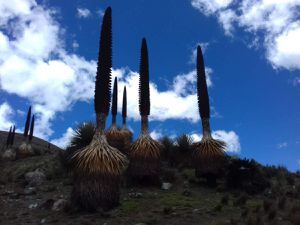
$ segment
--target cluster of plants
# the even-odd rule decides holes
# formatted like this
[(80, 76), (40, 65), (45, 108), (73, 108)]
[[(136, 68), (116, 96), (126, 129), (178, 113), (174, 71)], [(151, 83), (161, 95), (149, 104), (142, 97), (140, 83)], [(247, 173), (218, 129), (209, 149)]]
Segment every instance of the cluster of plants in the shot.
[[(256, 194), (262, 192), (270, 186), (270, 177), (274, 171), (269, 168), (265, 169), (253, 160), (238, 159), (227, 156), (225, 152), (226, 144), (222, 141), (214, 139), (211, 134), (209, 97), (207, 87), (204, 61), (201, 46), (197, 47), (197, 86), (198, 106), (202, 128), (202, 140), (195, 143), (189, 135), (182, 135), (174, 139), (164, 137), (158, 141), (152, 139), (149, 132), (150, 98), (148, 50), (146, 39), (142, 38), (141, 49), (139, 79), (139, 109), (141, 120), (141, 130), (137, 139), (133, 141), (133, 133), (126, 127), (127, 107), (127, 95), (125, 86), (123, 93), (122, 118), (122, 128), (117, 127), (118, 81), (115, 77), (112, 93), (111, 89), (112, 47), (112, 20), (111, 16), (112, 11), (109, 6), (105, 12), (102, 25), (96, 77), (94, 102), (96, 118), (96, 123), (89, 122), (78, 125), (70, 145), (66, 150), (65, 161), (73, 173), (74, 179), (74, 184), (71, 196), (73, 208), (80, 210), (95, 211), (99, 208), (106, 210), (116, 207), (119, 203), (120, 184), (124, 176), (128, 184), (159, 184), (162, 179), (171, 182), (176, 179), (175, 170), (193, 169), (196, 179), (206, 178), (208, 185), (217, 186), (217, 178), (222, 178), (227, 189), (240, 189), (245, 191), (249, 194)], [(106, 120), (111, 107), (112, 125), (106, 130)], [(246, 201), (242, 198), (239, 202)], [(292, 178), (288, 182), (293, 183)], [(162, 173), (162, 166), (165, 172)], [(224, 202), (229, 201), (224, 198)]]

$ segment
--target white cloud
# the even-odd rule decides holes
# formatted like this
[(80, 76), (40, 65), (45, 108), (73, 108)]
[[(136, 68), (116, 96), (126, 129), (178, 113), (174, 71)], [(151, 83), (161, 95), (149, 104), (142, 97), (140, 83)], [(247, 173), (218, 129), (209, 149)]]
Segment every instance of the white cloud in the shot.
[(155, 140), (159, 140), (163, 135), (160, 131), (156, 130), (152, 130), (154, 131), (150, 132), (150, 136)]
[(74, 130), (70, 127), (69, 127), (64, 134), (60, 138), (51, 140), (51, 143), (63, 149), (64, 149), (70, 144), (71, 138), (72, 138), (74, 134)]
[(223, 9), (229, 6), (233, 1), (234, 0), (192, 0), (191, 5), (192, 3), (192, 6), (200, 10), (206, 15), (208, 15), (216, 13), (218, 10)]
[(9, 93), (15, 94), (29, 100), (33, 107), (33, 111), (37, 116), (35, 134), (42, 138), (48, 138), (53, 132), (51, 128), (51, 123), (54, 119), (57, 113), (69, 110), (72, 105), (78, 101), (86, 101), (90, 99), (93, 94), (94, 82), (94, 76), (97, 64), (93, 61), (87, 61), (81, 57), (67, 53), (62, 44), (62, 29), (58, 23), (54, 20), (55, 11), (48, 9), (38, 4), (33, 0), (14, 0), (14, 5), (5, 1), (0, 3), (0, 21), (6, 21), (6, 23), (0, 23), (0, 49), (1, 53), (0, 58), (0, 81), (1, 89)]
[(77, 16), (80, 18), (86, 18), (90, 16), (91, 16), (91, 12), (90, 10), (86, 8), (82, 8), (78, 7), (77, 10)]
[(283, 149), (288, 147), (288, 143), (287, 142), (284, 142), (277, 144), (277, 146), (278, 149)]
[[(227, 144), (226, 149), (225, 151), (231, 153), (238, 153), (241, 151), (241, 147), (239, 139), (239, 137), (234, 131), (230, 131), (218, 130), (212, 132), (212, 136), (215, 140), (216, 139), (224, 141)], [(202, 135), (199, 135), (195, 133), (194, 133), (190, 135), (196, 143), (202, 139)]]
[(0, 105), (0, 130), (7, 131), (9, 130), (10, 126), (14, 125), (13, 124), (11, 117), (14, 113), (14, 112), (10, 105), (6, 102), (5, 102)]
[(291, 70), (296, 69), (300, 69), (300, 48), (298, 44), (298, 41), (300, 37), (300, 29), (299, 14), (300, 0), (245, 0), (237, 1), (229, 0), (219, 1), (215, 0), (211, 1), (201, 0), (192, 0), (191, 2), (192, 6), (208, 16), (216, 16), (219, 22), (223, 27), (227, 35), (232, 35), (232, 32), (235, 26), (239, 27), (253, 34), (253, 40), (258, 41), (257, 37), (261, 35), (263, 36), (263, 43), (260, 43), (266, 48), (266, 57), (274, 68), (283, 68)]

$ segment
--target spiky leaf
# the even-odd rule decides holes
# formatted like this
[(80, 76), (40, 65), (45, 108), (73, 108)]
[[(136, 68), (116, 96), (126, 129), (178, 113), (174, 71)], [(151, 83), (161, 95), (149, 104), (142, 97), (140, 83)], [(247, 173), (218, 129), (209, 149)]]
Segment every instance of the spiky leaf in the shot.
[(209, 99), (207, 87), (204, 62), (202, 51), (200, 46), (198, 46), (197, 49), (197, 85), (198, 105), (201, 118), (210, 118), (210, 112)]
[(29, 140), (31, 141), (33, 137), (34, 127), (35, 117), (33, 114), (32, 118), (31, 123), (29, 136)]
[(125, 118), (127, 117), (127, 97), (126, 86), (125, 86), (123, 91), (123, 95), (122, 110), (122, 117)]
[(28, 135), (29, 128), (31, 115), (31, 105), (28, 110), (26, 121), (24, 131), (24, 135), (23, 133), (24, 137), (25, 137), (29, 136)]
[(110, 106), (111, 94), (111, 78), (112, 56), (112, 19), (111, 17), (112, 11), (110, 7), (108, 7), (105, 12), (103, 19), (102, 27), (101, 31), (100, 44), (98, 59), (96, 79), (95, 88), (95, 96), (94, 101), (95, 109), (96, 113), (103, 113), (107, 115), (109, 111)]
[(113, 90), (112, 105), (112, 115), (117, 115), (117, 111), (118, 95), (118, 90), (117, 77), (115, 77)]
[(148, 56), (148, 52), (146, 40), (144, 37), (142, 41), (141, 51), (140, 70), (139, 89), (139, 105), (140, 115), (143, 116), (148, 116), (150, 113), (150, 99), (149, 80), (149, 69)]

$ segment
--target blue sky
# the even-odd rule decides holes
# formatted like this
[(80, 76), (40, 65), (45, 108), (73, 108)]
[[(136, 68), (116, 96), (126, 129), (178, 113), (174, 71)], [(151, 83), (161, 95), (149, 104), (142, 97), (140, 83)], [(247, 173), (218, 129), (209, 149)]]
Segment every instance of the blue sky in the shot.
[[(158, 138), (164, 135), (175, 136), (185, 133), (190, 134), (198, 141), (201, 137), (201, 129), (197, 106), (195, 80), (195, 49), (199, 43), (204, 49), (204, 55), (208, 77), (209, 91), (213, 116), (211, 122), (215, 137), (225, 140), (228, 144), (227, 151), (242, 157), (253, 158), (264, 164), (284, 165), (294, 171), (300, 168), (300, 116), (299, 98), (300, 78), (299, 74), (300, 64), (300, 24), (297, 9), (300, 5), (300, 0), (271, 1), (267, 0), (183, 0), (148, 1), (142, 0), (120, 1), (115, 0), (99, 1), (60, 1), (13, 0), (15, 1), (0, 1), (0, 130), (8, 130), (11, 124), (16, 124), (19, 130), (23, 130), (27, 108), (32, 105), (37, 118), (36, 135), (64, 147), (70, 138), (73, 129), (81, 122), (94, 120), (93, 96), (100, 27), (104, 10), (111, 5), (113, 12), (113, 75), (119, 78), (119, 107), (121, 107), (121, 94), (124, 84), (128, 89), (128, 124), (137, 137), (140, 129), (137, 93), (138, 74), (141, 38), (146, 37), (148, 42), (151, 86), (151, 119), (150, 127), (153, 137)], [(109, 116), (107, 123), (108, 127), (111, 120)], [(122, 122), (119, 114), (118, 123)]]

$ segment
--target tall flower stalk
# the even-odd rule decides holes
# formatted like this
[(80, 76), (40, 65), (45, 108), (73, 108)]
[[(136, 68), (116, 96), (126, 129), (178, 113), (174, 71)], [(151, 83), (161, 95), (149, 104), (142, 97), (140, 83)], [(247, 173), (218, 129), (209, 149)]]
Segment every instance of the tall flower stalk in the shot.
[(122, 125), (121, 132), (123, 139), (123, 152), (127, 153), (128, 154), (129, 149), (132, 142), (133, 137), (133, 133), (128, 129), (126, 124), (127, 112), (127, 96), (126, 85), (123, 90), (123, 94), (122, 109)]
[(149, 133), (148, 122), (148, 117), (150, 114), (150, 100), (149, 77), (149, 73), (148, 52), (147, 43), (145, 38), (143, 38), (141, 48), (140, 74), (139, 79), (139, 109), (141, 117), (141, 132), (139, 137), (132, 145), (129, 153), (131, 161), (129, 166), (128, 173), (132, 181), (151, 183), (155, 184), (159, 183), (160, 159), (161, 148), (160, 144), (156, 141), (152, 139)]
[(222, 141), (213, 139), (211, 134), (210, 121), (210, 114), (209, 97), (207, 87), (204, 62), (202, 51), (200, 45), (197, 48), (197, 86), (198, 106), (201, 119), (202, 123), (203, 136), (201, 141), (195, 144), (193, 155), (195, 166), (197, 176), (202, 176), (206, 177), (209, 183), (215, 184), (216, 178), (225, 160), (225, 151), (226, 144)]
[(106, 133), (107, 140), (109, 144), (113, 147), (114, 147), (123, 152), (123, 138), (121, 132), (117, 127), (117, 112), (118, 94), (118, 84), (117, 77), (115, 77), (113, 90), (112, 101), (112, 107), (111, 111), (112, 117), (112, 122), (111, 126)]
[(100, 45), (95, 86), (95, 97), (94, 101), (95, 105), (96, 121), (96, 131), (90, 144), (82, 149), (76, 151), (71, 160), (74, 167), (74, 183), (73, 190), (71, 195), (72, 205), (79, 210), (90, 211), (95, 211), (99, 208), (106, 210), (113, 208), (119, 204), (119, 193), (120, 177), (128, 165), (128, 161), (125, 155), (115, 148), (110, 146), (107, 141), (104, 130), (106, 125), (106, 119), (110, 108), (111, 88), (112, 47), (112, 21), (111, 17), (112, 11), (109, 6), (105, 12), (101, 32)]

